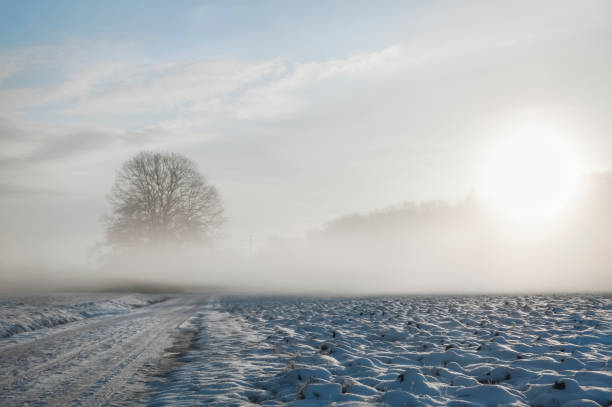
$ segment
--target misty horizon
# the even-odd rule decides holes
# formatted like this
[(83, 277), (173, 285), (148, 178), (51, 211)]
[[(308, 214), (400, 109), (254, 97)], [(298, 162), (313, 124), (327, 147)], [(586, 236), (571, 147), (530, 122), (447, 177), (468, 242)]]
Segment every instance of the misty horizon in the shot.
[[(611, 167), (610, 106), (609, 2), (595, 1), (579, 4), (564, 2), (497, 4), (475, 1), (456, 5), (336, 2), (320, 14), (303, 4), (197, 3), (174, 5), (162, 1), (149, 8), (135, 3), (109, 6), (65, 3), (27, 7), (6, 5), (0, 30), (0, 274), (2, 291), (117, 286), (118, 281), (276, 292), (388, 293), (612, 291), (607, 254), (610, 208), (596, 202), (607, 202)], [(131, 234), (117, 222), (113, 244), (107, 221), (121, 219), (111, 198), (122, 165), (143, 152), (176, 154), (192, 162), (205, 187), (216, 191), (217, 229), (205, 230), (204, 226), (168, 231), (180, 223), (167, 217), (148, 227), (163, 235), (208, 234), (207, 242), (127, 254), (116, 241)], [(169, 24), (177, 29), (174, 37), (164, 30)]]
[[(274, 237), (261, 241), (252, 236), (237, 249), (224, 244), (222, 235), (209, 243), (204, 242), (155, 244), (120, 253), (98, 248), (90, 253), (96, 263), (93, 267), (78, 269), (52, 269), (41, 263), (6, 269), (5, 292), (95, 290), (162, 292), (209, 292), (241, 294), (364, 295), (387, 295), (416, 294), (422, 295), (609, 292), (611, 283), (608, 271), (608, 248), (611, 243), (608, 231), (612, 228), (612, 173), (586, 175), (579, 196), (561, 218), (548, 219), (536, 224), (518, 224), (489, 203), (473, 194), (460, 201), (407, 202), (362, 214), (348, 214), (328, 221), (296, 238)], [(542, 244), (555, 250), (542, 254)], [(534, 277), (531, 265), (538, 264), (538, 272)], [(377, 280), (376, 288), (370, 283), (374, 275)], [(38, 279), (42, 284), (31, 284)]]

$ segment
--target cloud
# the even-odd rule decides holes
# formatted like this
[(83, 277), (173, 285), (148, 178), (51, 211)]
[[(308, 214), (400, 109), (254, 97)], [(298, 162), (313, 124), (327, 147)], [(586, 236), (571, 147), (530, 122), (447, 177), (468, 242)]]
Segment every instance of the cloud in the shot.
[(50, 46), (32, 46), (0, 53), (0, 112), (5, 115), (10, 114), (16, 115), (22, 113), (24, 109), (40, 106), (53, 100), (51, 96), (55, 94), (54, 84), (79, 61), (78, 54), (80, 50), (88, 49), (79, 44), (73, 42), (60, 45)]
[(11, 77), (19, 71), (18, 64), (13, 60), (9, 58), (5, 57), (0, 57), (0, 84), (5, 80)]
[(83, 131), (78, 133), (66, 135), (49, 140), (38, 146), (27, 158), (28, 160), (39, 161), (56, 160), (68, 158), (76, 154), (99, 149), (112, 143), (115, 138), (113, 135), (107, 133), (91, 131)]
[(344, 59), (340, 59), (319, 63), (311, 62), (294, 64), (291, 69), (286, 70), (287, 74), (270, 83), (250, 88), (238, 97), (232, 109), (235, 118), (244, 119), (278, 116), (294, 112), (308, 105), (305, 101), (301, 99), (295, 94), (306, 87), (316, 85), (323, 81), (339, 77), (350, 78), (369, 73), (375, 73), (380, 74), (382, 69), (391, 64), (397, 64), (402, 58), (402, 49), (398, 46), (392, 46), (377, 52), (357, 54)]
[(4, 169), (55, 161), (66, 160), (78, 154), (94, 151), (112, 144), (117, 138), (117, 136), (106, 132), (94, 131), (84, 131), (57, 136), (50, 134), (45, 137), (33, 137), (19, 130), (12, 135), (25, 138), (36, 139), (31, 143), (35, 145), (29, 152), (19, 155), (14, 155), (0, 159), (0, 167)]
[[(223, 114), (242, 119), (273, 116), (293, 111), (303, 105), (293, 94), (306, 86), (336, 77), (357, 75), (378, 70), (400, 55), (400, 47), (394, 46), (377, 52), (356, 54), (346, 58), (321, 62), (289, 63), (280, 59), (246, 62), (227, 60), (204, 60), (179, 63), (155, 64), (146, 62), (112, 61), (99, 64), (71, 74), (60, 83), (41, 87), (0, 88), (0, 104), (3, 110), (45, 108), (70, 117), (87, 115), (100, 116), (106, 115), (125, 116), (144, 114), (157, 115), (208, 115)], [(5, 75), (13, 75), (18, 69), (17, 64)]]
[[(225, 60), (204, 60), (177, 63), (155, 64), (145, 61), (107, 61), (79, 71), (67, 66), (61, 70), (69, 72), (64, 80), (45, 85), (8, 88), (0, 86), (0, 113), (12, 120), (0, 119), (0, 147), (0, 166), (6, 169), (68, 159), (87, 152), (123, 145), (131, 149), (156, 147), (209, 140), (219, 134), (215, 123), (224, 121), (280, 117), (297, 112), (308, 106), (307, 99), (300, 92), (334, 78), (349, 78), (375, 72), (401, 58), (401, 48), (396, 46), (376, 52), (356, 54), (345, 58), (322, 62), (291, 63), (278, 59), (249, 62)], [(38, 48), (0, 57), (14, 62), (5, 77), (17, 74), (25, 69), (47, 69), (50, 61), (60, 62), (48, 48)], [(57, 48), (58, 55), (65, 55), (70, 49)], [(28, 68), (25, 62), (30, 57), (33, 63)]]
[[(64, 113), (72, 115), (87, 114), (115, 114), (120, 115), (146, 113), (152, 114), (179, 113), (193, 111), (193, 105), (206, 106), (205, 110), (213, 113), (218, 111), (224, 100), (243, 87), (272, 75), (278, 75), (285, 68), (279, 59), (253, 63), (244, 63), (233, 61), (202, 61), (169, 65), (161, 68), (155, 68), (151, 66), (131, 67), (132, 75), (112, 77), (113, 70), (109, 70), (108, 75), (92, 76), (77, 79), (86, 84), (86, 88), (81, 92), (70, 96), (77, 98), (78, 103), (65, 109)], [(108, 82), (104, 87), (98, 83), (104, 80)]]
[(62, 194), (58, 191), (53, 189), (46, 188), (34, 187), (23, 185), (11, 183), (0, 183), (0, 197), (14, 196), (33, 195), (41, 195), (58, 194)]
[(34, 46), (10, 51), (0, 54), (0, 86), (5, 81), (27, 70), (49, 65), (50, 59), (58, 56), (59, 48), (55, 47)]
[(28, 132), (24, 129), (12, 121), (2, 117), (0, 117), (0, 143), (4, 143), (14, 141), (17, 139), (22, 139), (28, 136)]

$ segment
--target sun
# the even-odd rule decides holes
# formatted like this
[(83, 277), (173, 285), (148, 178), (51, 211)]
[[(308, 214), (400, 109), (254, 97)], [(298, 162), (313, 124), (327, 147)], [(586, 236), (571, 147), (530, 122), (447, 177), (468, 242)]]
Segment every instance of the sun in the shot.
[(577, 156), (574, 150), (562, 139), (550, 134), (527, 132), (500, 141), (490, 152), (485, 170), (484, 191), (485, 198), (498, 209), (517, 221), (528, 222), (535, 222), (549, 219), (558, 215), (569, 205), (576, 191), (580, 177)]

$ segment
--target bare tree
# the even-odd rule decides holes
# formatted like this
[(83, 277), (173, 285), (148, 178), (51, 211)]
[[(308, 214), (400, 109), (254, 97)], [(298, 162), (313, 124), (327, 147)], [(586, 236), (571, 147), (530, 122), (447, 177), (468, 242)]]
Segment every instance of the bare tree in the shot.
[(212, 232), (223, 223), (223, 210), (218, 192), (214, 186), (208, 184), (197, 168), (193, 161), (181, 155), (173, 153), (163, 153), (141, 152), (126, 162), (118, 172), (109, 199), (113, 212), (107, 219), (107, 242), (113, 246), (124, 246), (149, 242), (197, 240), (210, 238)]

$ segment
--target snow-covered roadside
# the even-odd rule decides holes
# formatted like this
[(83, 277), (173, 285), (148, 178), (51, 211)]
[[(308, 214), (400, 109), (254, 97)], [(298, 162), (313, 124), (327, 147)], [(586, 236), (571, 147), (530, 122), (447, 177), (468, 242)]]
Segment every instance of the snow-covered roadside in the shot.
[(443, 406), (532, 406), (543, 407), (608, 406), (612, 404), (612, 298), (608, 296), (524, 296), (520, 297), (440, 297), (341, 299), (225, 298), (209, 303), (190, 321), (199, 331), (193, 347), (184, 356), (185, 363), (171, 372), (164, 386), (154, 389), (153, 405), (205, 405), (320, 406), (334, 405)]
[(20, 333), (33, 331), (44, 328), (48, 328), (92, 317), (124, 313), (136, 308), (166, 300), (167, 296), (138, 294), (122, 295), (102, 294), (70, 295), (53, 295), (0, 297), (0, 338), (7, 338)]
[(248, 384), (274, 374), (283, 367), (284, 362), (277, 357), (259, 349), (266, 339), (265, 334), (252, 329), (252, 325), (245, 318), (232, 314), (223, 308), (217, 300), (211, 299), (204, 307), (185, 324), (180, 328), (187, 329), (194, 329), (198, 332), (191, 347), (181, 358), (183, 363), (177, 368), (170, 372), (164, 383), (155, 383), (151, 390), (153, 394), (149, 406), (178, 405), (239, 405), (248, 404), (250, 399), (256, 399), (261, 391)]

